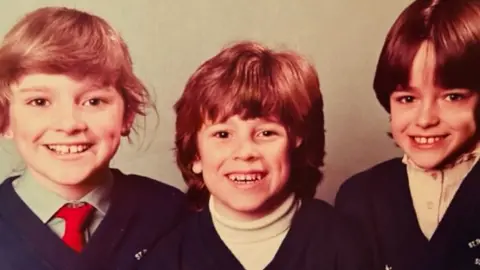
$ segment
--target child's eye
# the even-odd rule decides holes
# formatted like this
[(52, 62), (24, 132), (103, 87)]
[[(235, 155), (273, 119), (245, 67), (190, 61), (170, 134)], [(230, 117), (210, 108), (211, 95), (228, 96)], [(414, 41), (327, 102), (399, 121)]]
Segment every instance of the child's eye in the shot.
[(396, 101), (400, 103), (409, 103), (413, 102), (415, 98), (412, 96), (401, 96), (396, 98)]
[(458, 93), (451, 93), (449, 94), (444, 98), (448, 101), (457, 101), (465, 99), (465, 95)]
[(37, 99), (30, 100), (27, 104), (34, 106), (41, 107), (47, 106), (49, 103), (47, 99), (41, 98), (35, 98)]
[(261, 131), (259, 135), (263, 137), (270, 137), (278, 134), (277, 132), (270, 130), (263, 130), (265, 131)]
[(224, 139), (228, 138), (230, 134), (226, 131), (219, 131), (217, 132), (216, 132), (212, 135), (215, 137), (219, 138)]
[(88, 106), (98, 106), (105, 102), (102, 99), (98, 98), (90, 98), (92, 99), (88, 99), (84, 104)]

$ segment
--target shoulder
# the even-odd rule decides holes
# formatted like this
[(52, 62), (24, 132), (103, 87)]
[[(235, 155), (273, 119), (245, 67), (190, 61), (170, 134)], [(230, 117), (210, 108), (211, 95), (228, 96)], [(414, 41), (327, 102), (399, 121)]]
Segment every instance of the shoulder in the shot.
[(333, 232), (341, 229), (345, 225), (345, 221), (334, 207), (328, 203), (322, 200), (316, 199), (304, 199), (300, 209), (295, 216), (293, 221), (292, 228), (294, 226), (303, 230), (314, 230), (314, 234), (324, 234), (329, 235)]
[(337, 230), (348, 229), (348, 222), (340, 212), (331, 205), (323, 200), (315, 199), (307, 199), (302, 201), (302, 205), (296, 217), (296, 219), (308, 221), (310, 223), (316, 223), (315, 227), (321, 226), (328, 230)]
[[(142, 216), (154, 219), (165, 219), (168, 217), (173, 220), (181, 220), (187, 213), (187, 202), (184, 193), (174, 187), (148, 177), (132, 174), (123, 174), (120, 170), (114, 169), (112, 171), (114, 175), (114, 194), (112, 196), (118, 198), (114, 201), (134, 201), (136, 206), (137, 217)], [(123, 204), (123, 202), (118, 203)]]
[(16, 176), (11, 176), (6, 178), (2, 181), (0, 185), (0, 189), (3, 189), (8, 186), (12, 186), (13, 181), (19, 177), (21, 176), (19, 175), (14, 175)]
[(112, 169), (115, 181), (119, 182), (123, 186), (129, 190), (129, 192), (136, 192), (140, 193), (143, 197), (154, 197), (161, 196), (165, 199), (177, 199), (184, 200), (184, 193), (178, 189), (174, 187), (157, 180), (144, 176), (133, 174), (125, 174), (117, 169)]
[(3, 201), (12, 199), (12, 196), (15, 192), (13, 186), (13, 181), (19, 177), (19, 175), (15, 175), (17, 176), (12, 176), (5, 179), (0, 185), (0, 200)]
[(335, 212), (332, 206), (328, 203), (322, 200), (316, 199), (303, 199), (302, 202), (301, 210), (299, 211), (305, 212), (309, 214), (316, 213), (322, 215), (316, 215), (316, 217), (320, 217), (321, 216), (323, 218), (332, 216)]
[(350, 198), (355, 197), (361, 194), (367, 194), (370, 192), (374, 192), (375, 189), (381, 189), (385, 178), (395, 174), (400, 170), (404, 169), (405, 165), (402, 163), (401, 158), (395, 158), (383, 162), (356, 174), (347, 179), (341, 186), (337, 194), (336, 202), (340, 201), (344, 198)]
[(319, 258), (323, 256), (328, 256), (335, 259), (337, 269), (371, 269), (371, 262), (369, 258), (371, 257), (371, 250), (364, 238), (363, 231), (329, 204), (320, 200), (313, 199), (306, 201), (302, 221), (310, 223), (309, 238), (308, 258), (312, 258), (313, 264), (315, 265), (320, 262)]
[(394, 171), (405, 167), (400, 158), (394, 158), (389, 160), (388, 160), (375, 165), (365, 170), (354, 175), (348, 179), (345, 183), (346, 184), (358, 183), (373, 182), (377, 179), (392, 174)]

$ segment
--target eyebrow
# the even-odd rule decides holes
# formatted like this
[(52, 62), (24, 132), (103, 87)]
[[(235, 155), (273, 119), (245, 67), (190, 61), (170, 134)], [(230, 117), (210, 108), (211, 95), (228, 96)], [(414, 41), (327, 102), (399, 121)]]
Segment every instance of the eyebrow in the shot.
[(19, 91), (21, 93), (35, 93), (42, 92), (42, 93), (51, 91), (51, 89), (47, 87), (41, 86), (33, 86), (35, 87), (30, 87), (20, 88)]
[[(111, 87), (105, 86), (99, 83), (90, 83), (85, 85), (77, 90), (79, 93), (84, 94), (91, 92), (102, 91), (109, 93), (113, 92), (114, 88), (111, 89)], [(53, 90), (49, 87), (45, 86), (34, 86), (30, 87), (24, 87), (19, 89), (19, 93), (25, 94), (26, 93), (46, 93), (51, 91)]]
[(403, 87), (400, 85), (398, 85), (393, 92), (415, 92), (419, 91), (419, 89), (415, 87), (407, 86), (408, 87)]
[(116, 91), (115, 88), (111, 87), (105, 87), (99, 86), (101, 87), (89, 87), (80, 89), (79, 91), (81, 94), (85, 94), (93, 92), (97, 92), (114, 93)]
[(81, 89), (82, 90), (97, 90), (106, 89), (110, 87), (110, 86), (100, 82), (96, 81), (89, 80), (91, 81), (86, 81)]

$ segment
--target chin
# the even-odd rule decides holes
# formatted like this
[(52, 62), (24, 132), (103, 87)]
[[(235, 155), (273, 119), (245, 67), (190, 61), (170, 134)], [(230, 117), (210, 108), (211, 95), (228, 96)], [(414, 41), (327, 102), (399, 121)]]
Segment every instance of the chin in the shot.
[(58, 172), (54, 174), (46, 175), (46, 176), (54, 182), (58, 183), (58, 184), (71, 186), (83, 184), (83, 183), (87, 182), (87, 179), (91, 176), (91, 172), (90, 171), (70, 170), (68, 171), (62, 172)]
[(265, 214), (265, 212), (269, 212), (266, 210), (266, 206), (264, 202), (263, 203), (257, 202), (259, 203), (254, 203), (238, 205), (232, 205), (232, 209), (236, 209), (234, 210), (245, 215), (256, 216), (261, 216)]
[(53, 182), (54, 182), (60, 185), (67, 186), (75, 186), (84, 184), (86, 181), (86, 179), (87, 178), (75, 176), (77, 177), (69, 177), (71, 178), (63, 177), (56, 176), (51, 178)]
[(424, 170), (429, 171), (429, 170), (433, 170), (437, 169), (438, 164), (430, 164), (420, 163), (416, 163), (418, 167), (419, 167)]
[(432, 170), (439, 169), (437, 168), (441, 165), (444, 160), (445, 159), (440, 159), (426, 158), (416, 159), (412, 157), (411, 156), (411, 160), (419, 167), (425, 170)]

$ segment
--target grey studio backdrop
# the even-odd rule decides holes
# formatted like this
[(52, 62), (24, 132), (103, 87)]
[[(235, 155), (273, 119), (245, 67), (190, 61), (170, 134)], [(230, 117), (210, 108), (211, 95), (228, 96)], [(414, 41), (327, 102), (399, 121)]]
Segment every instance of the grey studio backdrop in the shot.
[[(339, 186), (346, 178), (383, 160), (400, 155), (399, 151), (387, 136), (388, 126), (388, 116), (376, 101), (372, 88), (372, 83), (376, 62), (387, 31), (402, 9), (409, 4), (410, 0), (246, 0), (110, 0), (21, 0), (17, 1), (1, 1), (0, 32), (2, 37), (22, 15), (39, 7), (51, 5), (74, 7), (102, 16), (120, 31), (129, 46), (134, 62), (136, 72), (149, 88), (155, 98), (159, 114), (158, 118), (151, 114), (147, 119), (146, 132), (139, 135), (144, 140), (141, 146), (139, 137), (134, 137), (131, 146), (125, 139), (111, 164), (125, 172), (146, 175), (185, 190), (185, 185), (175, 164), (173, 155), (174, 117), (172, 106), (179, 96), (188, 77), (203, 61), (217, 53), (222, 47), (235, 41), (250, 39), (258, 41), (274, 48), (287, 48), (296, 50), (311, 60), (318, 70), (325, 103), (326, 141), (325, 177), (317, 192), (317, 197), (332, 203)], [(0, 139), (0, 178), (4, 178), (22, 165), (11, 141)]]

